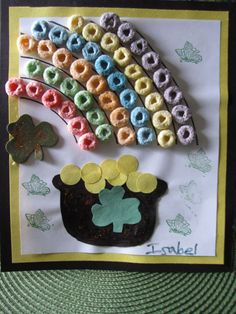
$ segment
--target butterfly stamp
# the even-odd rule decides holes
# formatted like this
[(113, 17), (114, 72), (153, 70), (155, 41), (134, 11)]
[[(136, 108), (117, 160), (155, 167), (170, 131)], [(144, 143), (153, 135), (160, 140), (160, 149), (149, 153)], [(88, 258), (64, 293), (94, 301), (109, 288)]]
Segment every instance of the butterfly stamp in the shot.
[(22, 186), (27, 190), (27, 194), (30, 195), (40, 195), (45, 196), (50, 193), (50, 190), (48, 186), (47, 188), (47, 183), (42, 180), (37, 176), (33, 174), (29, 182), (26, 182), (22, 183)]
[(177, 214), (175, 218), (176, 219), (167, 219), (166, 222), (170, 228), (169, 232), (171, 233), (171, 232), (184, 235), (185, 236), (190, 235), (192, 232), (190, 225), (181, 214)]
[(199, 148), (199, 149), (188, 153), (189, 167), (191, 167), (197, 170), (198, 170), (204, 174), (205, 174), (211, 171), (212, 168), (211, 161), (207, 156), (205, 151), (203, 148)]
[(51, 224), (50, 226), (49, 221), (48, 219), (44, 213), (41, 209), (39, 209), (33, 214), (25, 214), (26, 219), (28, 223), (28, 227), (31, 227), (36, 228), (44, 232), (45, 231), (47, 231), (51, 229)]
[(185, 200), (190, 202), (193, 204), (200, 204), (202, 200), (200, 191), (198, 189), (197, 183), (193, 180), (191, 180), (188, 184), (184, 185), (179, 185), (179, 191), (181, 195)]
[(184, 45), (184, 48), (179, 49), (175, 49), (175, 51), (180, 58), (180, 62), (184, 62), (197, 64), (201, 62), (202, 62), (202, 57), (199, 53), (201, 52), (198, 49), (194, 48), (192, 44), (188, 41), (186, 41)]

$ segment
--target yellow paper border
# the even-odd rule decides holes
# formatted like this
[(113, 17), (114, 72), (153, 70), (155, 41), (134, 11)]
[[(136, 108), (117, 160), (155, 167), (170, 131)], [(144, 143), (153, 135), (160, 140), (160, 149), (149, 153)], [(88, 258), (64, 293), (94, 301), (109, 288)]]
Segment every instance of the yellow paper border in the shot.
[[(19, 19), (23, 17), (42, 17), (59, 16), (57, 17), (70, 16), (73, 14), (79, 14), (83, 16), (100, 16), (103, 12), (110, 11), (115, 12), (121, 16), (149, 18), (184, 19), (217, 20), (221, 20), (220, 75), (220, 153), (218, 191), (217, 237), (216, 256), (212, 257), (174, 256), (140, 256), (121, 254), (109, 254), (105, 253), (101, 254), (74, 253), (44, 254), (39, 254), (21, 255), (20, 244), (19, 194), (19, 166), (10, 160), (9, 170), (10, 176), (10, 209), (11, 233), (12, 263), (18, 263), (39, 262), (62, 261), (96, 261), (159, 264), (224, 264), (225, 208), (227, 148), (227, 122), (228, 100), (228, 12), (216, 11), (169, 10), (110, 8), (98, 8), (76, 7), (72, 8), (66, 7), (43, 7), (38, 8), (28, 7), (9, 7), (9, 32), (10, 36), (9, 73), (9, 77), (18, 76), (18, 52), (16, 48), (17, 31), (19, 28)], [(9, 100), (9, 121), (12, 122), (18, 118), (18, 101), (11, 98)]]

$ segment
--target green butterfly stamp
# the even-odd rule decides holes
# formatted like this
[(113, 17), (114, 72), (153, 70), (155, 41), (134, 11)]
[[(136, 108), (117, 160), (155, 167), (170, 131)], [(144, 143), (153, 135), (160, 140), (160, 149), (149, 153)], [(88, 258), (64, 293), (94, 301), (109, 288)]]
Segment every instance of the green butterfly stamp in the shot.
[(197, 149), (199, 150), (195, 150), (189, 153), (188, 152), (188, 157), (190, 164), (188, 166), (198, 170), (204, 174), (205, 174), (211, 171), (212, 167), (211, 165), (211, 161), (207, 156), (205, 150), (202, 148)]
[(33, 214), (25, 214), (26, 220), (27, 218), (28, 226), (29, 227), (31, 227), (36, 228), (44, 232), (45, 231), (47, 231), (51, 229), (51, 224), (50, 226), (49, 221), (48, 219), (44, 213), (41, 209), (39, 209)]
[(201, 52), (198, 49), (194, 48), (192, 44), (188, 41), (186, 41), (184, 47), (184, 48), (179, 49), (175, 49), (175, 51), (180, 58), (180, 62), (184, 62), (197, 64), (201, 62), (202, 61), (202, 57), (199, 53)]
[(47, 188), (47, 183), (42, 180), (37, 176), (34, 174), (33, 173), (29, 182), (26, 182), (22, 183), (22, 186), (27, 190), (27, 194), (30, 195), (40, 195), (45, 196), (50, 193), (50, 190), (48, 186)]
[(177, 214), (175, 218), (176, 219), (167, 219), (166, 222), (170, 228), (169, 232), (172, 233), (170, 232), (181, 234), (185, 236), (190, 235), (192, 232), (190, 225), (181, 214)]
[(198, 189), (197, 183), (193, 180), (191, 180), (188, 184), (184, 185), (179, 185), (179, 190), (182, 197), (186, 200), (192, 203), (193, 204), (200, 204), (202, 201), (202, 199), (200, 191)]

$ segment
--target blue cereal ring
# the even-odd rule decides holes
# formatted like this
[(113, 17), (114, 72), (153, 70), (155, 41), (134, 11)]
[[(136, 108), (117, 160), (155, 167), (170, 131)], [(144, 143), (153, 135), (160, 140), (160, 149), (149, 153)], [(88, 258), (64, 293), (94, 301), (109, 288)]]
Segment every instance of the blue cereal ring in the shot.
[(87, 42), (83, 49), (82, 48), (82, 52), (84, 59), (85, 59), (89, 61), (94, 61), (98, 58), (101, 53), (101, 50), (99, 45), (93, 42)]
[(64, 45), (66, 42), (68, 38), (68, 34), (67, 30), (59, 26), (54, 26), (49, 32), (49, 38), (55, 45), (60, 46)]
[(120, 94), (120, 101), (122, 106), (129, 110), (130, 110), (136, 107), (137, 97), (138, 97), (136, 92), (134, 90), (130, 89), (124, 89)]
[(136, 107), (131, 111), (130, 120), (131, 118), (131, 123), (136, 127), (142, 127), (146, 126), (149, 120), (149, 115), (148, 110), (142, 107)]
[(81, 51), (86, 42), (84, 38), (77, 33), (72, 33), (69, 37), (66, 43), (66, 46), (69, 51), (74, 52), (76, 53)]
[(104, 76), (108, 76), (113, 71), (114, 67), (114, 63), (112, 59), (112, 58), (107, 55), (103, 54), (104, 55), (99, 56), (95, 62), (95, 69), (97, 73)]
[(126, 76), (122, 73), (118, 71), (115, 71), (115, 72), (109, 75), (107, 79), (108, 84), (110, 89), (116, 92), (121, 92), (126, 86)]
[(49, 25), (46, 21), (42, 20), (41, 20), (33, 23), (31, 27), (31, 33), (33, 37), (37, 40), (43, 40), (48, 38), (49, 28), (50, 30)]
[(156, 140), (156, 136), (154, 130), (148, 127), (141, 127), (137, 132), (137, 139), (139, 144), (143, 145), (147, 145), (151, 143)]

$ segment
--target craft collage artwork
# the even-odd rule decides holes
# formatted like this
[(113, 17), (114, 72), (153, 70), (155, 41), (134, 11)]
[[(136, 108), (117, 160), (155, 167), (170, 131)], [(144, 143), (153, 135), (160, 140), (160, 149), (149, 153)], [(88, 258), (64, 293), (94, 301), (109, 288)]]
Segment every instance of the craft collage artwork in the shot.
[(227, 40), (228, 16), (226, 12), (197, 11), (182, 20), (182, 11), (177, 12), (165, 10), (144, 10), (108, 8), (53, 7), (49, 8), (10, 7), (9, 12), (9, 76), (5, 84), (9, 107), (8, 139), (5, 148), (9, 155), (10, 175), (11, 263), (64, 262), (106, 262), (145, 264), (224, 264), (227, 130)]

